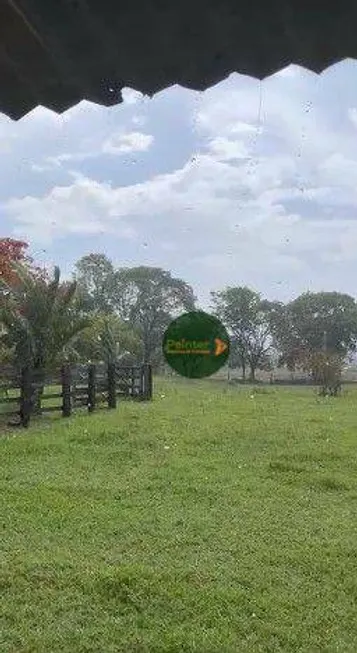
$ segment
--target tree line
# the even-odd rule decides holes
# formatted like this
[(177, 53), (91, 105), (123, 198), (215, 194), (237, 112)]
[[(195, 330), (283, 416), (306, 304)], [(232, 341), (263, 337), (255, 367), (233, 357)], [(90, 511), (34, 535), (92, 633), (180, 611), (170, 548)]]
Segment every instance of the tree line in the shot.
[[(52, 271), (38, 268), (27, 254), (28, 244), (8, 238), (0, 240), (0, 361), (20, 366), (25, 363), (40, 371), (63, 360), (77, 362), (117, 360), (151, 363), (155, 369), (163, 364), (161, 345), (163, 334), (171, 320), (182, 312), (200, 309), (191, 285), (162, 268), (142, 266), (117, 269), (105, 254), (95, 253), (84, 256), (75, 264), (71, 281), (62, 281), (59, 268)], [(339, 376), (343, 365), (357, 349), (357, 305), (354, 297), (340, 292), (306, 292), (287, 303), (269, 300), (248, 286), (231, 286), (211, 293), (211, 312), (223, 322), (231, 338), (230, 367), (240, 367), (244, 379), (254, 380), (257, 370), (269, 370), (284, 365), (291, 371), (301, 369), (313, 376), (316, 382), (321, 381), (321, 369), (328, 369)]]

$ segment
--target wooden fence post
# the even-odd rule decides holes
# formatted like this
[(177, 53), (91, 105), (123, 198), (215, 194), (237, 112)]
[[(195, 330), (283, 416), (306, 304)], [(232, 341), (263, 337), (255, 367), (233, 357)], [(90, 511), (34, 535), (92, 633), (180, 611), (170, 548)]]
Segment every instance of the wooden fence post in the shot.
[(116, 368), (115, 363), (109, 363), (107, 370), (108, 392), (108, 406), (111, 410), (116, 408)]
[(20, 406), (20, 418), (21, 424), (25, 429), (29, 426), (32, 409), (32, 376), (30, 368), (26, 367), (21, 370), (21, 383)]
[(146, 383), (145, 364), (142, 364), (139, 369), (140, 373), (139, 398), (138, 396), (139, 401), (145, 401)]
[(142, 388), (141, 388), (143, 400), (152, 400), (152, 368), (150, 364), (144, 364), (142, 371)]
[(94, 412), (96, 405), (96, 367), (93, 363), (88, 366), (88, 412)]
[(135, 397), (135, 390), (136, 372), (137, 367), (131, 367), (131, 398), (134, 399)]
[(153, 388), (153, 380), (152, 371), (152, 367), (149, 363), (148, 368), (148, 400), (152, 400)]
[(72, 403), (71, 400), (71, 372), (70, 367), (67, 363), (61, 367), (62, 389), (62, 417), (69, 417), (71, 414)]

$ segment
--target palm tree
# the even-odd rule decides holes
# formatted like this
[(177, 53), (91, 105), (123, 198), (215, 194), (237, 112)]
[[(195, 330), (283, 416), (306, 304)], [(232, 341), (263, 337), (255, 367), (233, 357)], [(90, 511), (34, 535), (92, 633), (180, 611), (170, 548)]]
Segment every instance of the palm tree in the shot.
[(42, 393), (45, 375), (46, 371), (68, 355), (78, 334), (89, 325), (89, 319), (83, 316), (76, 298), (76, 282), (66, 283), (60, 283), (60, 269), (55, 267), (52, 279), (33, 274), (29, 268), (18, 264), (14, 264), (17, 274), (17, 281), (15, 285), (8, 285), (3, 280), (1, 284), (3, 292), (0, 307), (0, 324), (3, 328), (3, 332), (0, 338), (1, 343), (12, 351), (13, 362), (18, 370), (24, 367), (30, 368), (35, 374), (40, 387), (39, 397)]

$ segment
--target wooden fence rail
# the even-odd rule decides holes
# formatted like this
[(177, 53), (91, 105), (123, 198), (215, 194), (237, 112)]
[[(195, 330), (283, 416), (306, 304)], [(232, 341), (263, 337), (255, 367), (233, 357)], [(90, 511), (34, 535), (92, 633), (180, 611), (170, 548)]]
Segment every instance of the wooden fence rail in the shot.
[[(91, 364), (83, 368), (72, 368), (68, 365), (63, 365), (59, 374), (52, 374), (50, 378), (44, 375), (40, 376), (28, 368), (23, 369), (17, 379), (15, 374), (10, 389), (10, 384), (4, 384), (5, 391), (0, 396), (0, 409), (7, 404), (17, 404), (17, 410), (3, 412), (3, 416), (8, 417), (17, 416), (20, 425), (26, 428), (29, 424), (32, 416), (41, 413), (61, 411), (63, 417), (69, 417), (74, 409), (85, 406), (90, 414), (101, 404), (106, 404), (109, 409), (116, 409), (119, 398), (127, 398), (145, 401), (152, 399), (152, 372), (150, 364), (134, 367), (122, 367), (117, 364), (111, 364), (104, 366)], [(45, 400), (61, 399), (60, 405), (45, 405)], [(20, 395), (11, 397), (11, 391), (20, 389)], [(51, 386), (58, 386), (58, 391), (51, 391)], [(48, 387), (50, 391), (46, 393)]]

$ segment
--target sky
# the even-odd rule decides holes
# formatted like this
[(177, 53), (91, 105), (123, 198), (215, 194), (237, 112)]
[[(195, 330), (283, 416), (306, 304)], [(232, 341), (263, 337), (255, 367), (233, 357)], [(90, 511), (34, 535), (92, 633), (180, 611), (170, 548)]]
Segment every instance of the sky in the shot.
[(107, 108), (83, 101), (60, 116), (40, 106), (16, 123), (0, 113), (0, 237), (14, 237), (28, 241), (37, 263), (59, 265), (65, 278), (71, 274), (75, 261), (91, 252), (105, 253), (117, 267), (142, 265), (162, 267), (191, 284), (202, 308), (210, 306), (210, 292), (236, 285), (248, 285), (270, 299), (289, 300), (306, 291), (335, 290), (357, 296), (357, 109), (357, 61), (345, 60), (318, 75), (297, 66), (290, 66), (261, 82), (235, 73), (202, 93), (174, 85), (150, 98), (133, 89), (122, 90), (123, 102)]

